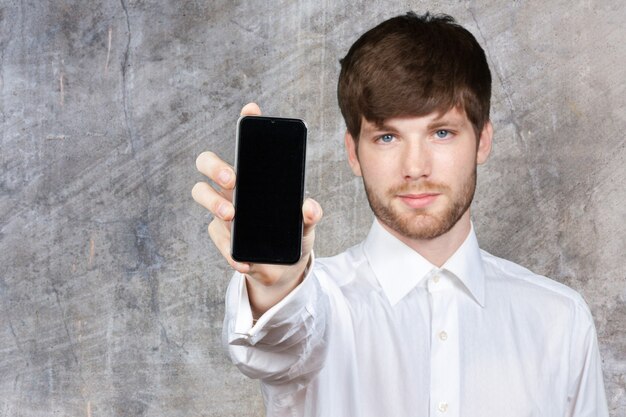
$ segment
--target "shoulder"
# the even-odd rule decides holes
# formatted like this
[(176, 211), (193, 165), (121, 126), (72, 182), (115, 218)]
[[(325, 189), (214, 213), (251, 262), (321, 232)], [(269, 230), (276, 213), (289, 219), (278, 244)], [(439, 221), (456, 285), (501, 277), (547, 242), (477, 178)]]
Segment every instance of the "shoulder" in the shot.
[(526, 268), (515, 263), (495, 256), (481, 249), (481, 255), (485, 269), (485, 280), (487, 291), (500, 298), (513, 303), (517, 306), (526, 306), (530, 309), (540, 311), (544, 314), (555, 314), (560, 315), (564, 314), (575, 320), (584, 320), (592, 323), (592, 318), (588, 307), (582, 296), (575, 290), (561, 283), (549, 278), (535, 273)]

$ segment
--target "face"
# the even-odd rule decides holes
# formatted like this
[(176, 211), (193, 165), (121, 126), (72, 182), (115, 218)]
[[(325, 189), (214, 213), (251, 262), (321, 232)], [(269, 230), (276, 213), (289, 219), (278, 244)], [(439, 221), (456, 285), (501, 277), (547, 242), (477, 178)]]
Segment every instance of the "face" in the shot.
[(478, 139), (464, 111), (454, 108), (445, 114), (434, 113), (421, 117), (405, 117), (388, 119), (380, 126), (363, 119), (357, 147), (353, 138), (346, 133), (346, 144), (350, 164), (355, 174), (363, 177), (366, 193), (371, 207), (376, 217), (388, 228), (404, 237), (417, 240), (432, 239), (445, 234), (464, 216), (469, 220), (468, 210), (474, 194), (476, 179), (476, 166), (486, 160), (491, 148), (492, 128), (490, 123), (486, 123)]

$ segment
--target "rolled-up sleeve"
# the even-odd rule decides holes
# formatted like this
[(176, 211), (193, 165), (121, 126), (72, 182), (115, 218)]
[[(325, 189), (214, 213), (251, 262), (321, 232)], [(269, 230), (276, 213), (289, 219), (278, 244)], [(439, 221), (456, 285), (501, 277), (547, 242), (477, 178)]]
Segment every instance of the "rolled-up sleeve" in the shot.
[(282, 384), (289, 383), (306, 384), (322, 367), (325, 359), (327, 343), (327, 326), (330, 314), (327, 297), (322, 290), (311, 265), (309, 272), (301, 284), (283, 299), (264, 314), (254, 324), (246, 287), (245, 276), (239, 273), (235, 273), (228, 288), (226, 298), (226, 311), (223, 330), (223, 341), (231, 359), (241, 372), (250, 378), (259, 379), (268, 384)]

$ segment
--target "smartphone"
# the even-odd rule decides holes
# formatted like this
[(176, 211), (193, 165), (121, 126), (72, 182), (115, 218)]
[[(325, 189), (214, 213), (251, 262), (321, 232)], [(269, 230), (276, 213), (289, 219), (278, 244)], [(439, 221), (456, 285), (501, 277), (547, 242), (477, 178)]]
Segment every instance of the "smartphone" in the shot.
[(294, 264), (300, 259), (303, 227), (302, 208), (304, 191), (307, 126), (303, 120), (297, 119), (257, 116), (243, 116), (238, 120), (235, 164), (236, 182), (233, 198), (235, 214), (232, 224), (231, 254), (234, 260), (242, 262), (278, 264)]

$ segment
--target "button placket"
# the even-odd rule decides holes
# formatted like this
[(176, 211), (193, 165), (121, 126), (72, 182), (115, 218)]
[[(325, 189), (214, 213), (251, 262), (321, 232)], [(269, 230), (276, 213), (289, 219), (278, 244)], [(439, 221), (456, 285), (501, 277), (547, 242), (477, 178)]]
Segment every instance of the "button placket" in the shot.
[(460, 384), (458, 337), (458, 308), (455, 288), (450, 278), (442, 272), (438, 272), (431, 277), (428, 287), (431, 299), (431, 390), (430, 394), (431, 402), (431, 416), (459, 417), (459, 410), (457, 405), (459, 401), (459, 382)]

